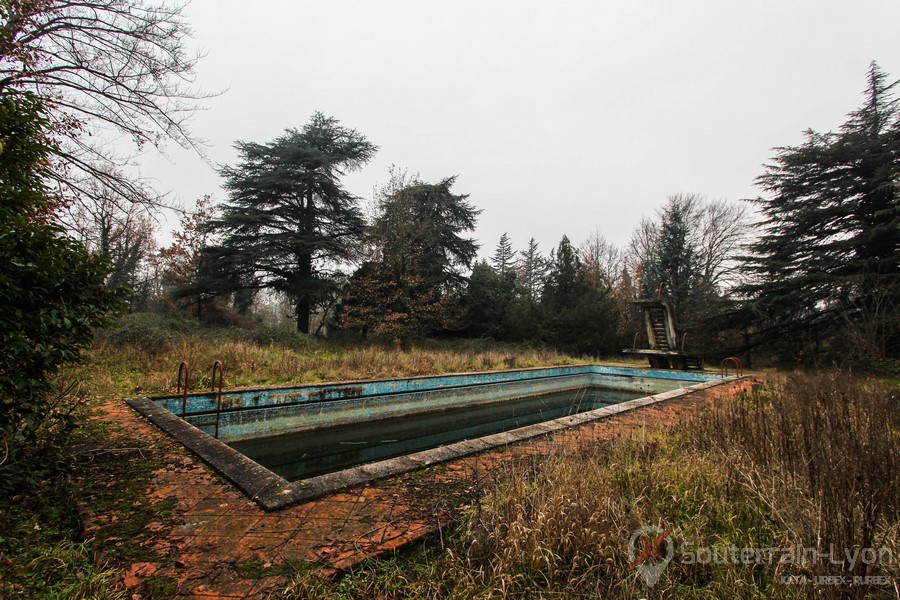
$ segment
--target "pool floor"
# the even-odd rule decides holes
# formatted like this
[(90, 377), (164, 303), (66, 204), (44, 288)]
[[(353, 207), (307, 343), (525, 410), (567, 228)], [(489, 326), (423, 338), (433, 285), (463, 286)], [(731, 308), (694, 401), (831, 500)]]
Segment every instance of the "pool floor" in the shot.
[(229, 446), (290, 482), (339, 471), (351, 467), (396, 457), (464, 440), (473, 439), (591, 410), (642, 397), (646, 393), (589, 387), (575, 390), (522, 398), (475, 407), (458, 408), (394, 418), (230, 442)]

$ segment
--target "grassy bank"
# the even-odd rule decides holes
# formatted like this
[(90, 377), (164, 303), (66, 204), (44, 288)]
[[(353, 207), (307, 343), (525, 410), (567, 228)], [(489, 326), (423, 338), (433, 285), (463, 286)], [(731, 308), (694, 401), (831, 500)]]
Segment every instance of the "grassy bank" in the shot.
[[(423, 548), (412, 554), (363, 566), (335, 583), (308, 575), (298, 578), (289, 592), (299, 598), (608, 598), (660, 597), (709, 598), (894, 598), (899, 583), (900, 489), (900, 413), (896, 386), (834, 373), (789, 376), (754, 392), (720, 404), (665, 433), (645, 433), (561, 453), (541, 463), (509, 464), (507, 474), (467, 515), (454, 540), (444, 548)], [(653, 587), (648, 587), (637, 570), (631, 570), (627, 544), (635, 529), (652, 525), (670, 533), (674, 557)], [(829, 559), (813, 559), (798, 552), (795, 560), (784, 560), (785, 551), (741, 553), (743, 549), (807, 548)], [(875, 585), (852, 585), (853, 577), (875, 577)], [(868, 548), (879, 549), (874, 560)], [(848, 560), (836, 565), (830, 557)]]

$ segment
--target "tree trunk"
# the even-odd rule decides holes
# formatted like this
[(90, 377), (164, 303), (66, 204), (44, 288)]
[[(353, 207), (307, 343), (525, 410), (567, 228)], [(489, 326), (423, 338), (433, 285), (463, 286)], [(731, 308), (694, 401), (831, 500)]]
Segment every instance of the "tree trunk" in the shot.
[[(298, 275), (297, 288), (309, 290), (312, 277), (312, 255), (306, 247), (298, 255)], [(309, 291), (301, 293), (297, 300), (297, 330), (305, 334), (309, 334), (310, 315), (312, 304)], [(303, 230), (307, 238), (312, 235), (315, 226), (314, 211), (314, 193), (310, 190), (306, 192), (303, 226)]]
[(297, 330), (302, 333), (307, 334), (309, 333), (310, 316), (311, 306), (310, 298), (308, 294), (305, 294), (297, 300), (296, 316), (297, 322)]

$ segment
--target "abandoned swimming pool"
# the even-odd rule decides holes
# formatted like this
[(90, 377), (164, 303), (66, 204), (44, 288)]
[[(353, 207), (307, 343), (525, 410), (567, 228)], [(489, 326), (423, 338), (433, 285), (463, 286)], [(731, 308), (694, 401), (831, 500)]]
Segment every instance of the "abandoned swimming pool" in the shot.
[(581, 365), (369, 381), (360, 381), (273, 388), (129, 399), (129, 404), (206, 461), (268, 511), (370, 480), (395, 474), (601, 418), (717, 384), (721, 377), (705, 373), (590, 365)]

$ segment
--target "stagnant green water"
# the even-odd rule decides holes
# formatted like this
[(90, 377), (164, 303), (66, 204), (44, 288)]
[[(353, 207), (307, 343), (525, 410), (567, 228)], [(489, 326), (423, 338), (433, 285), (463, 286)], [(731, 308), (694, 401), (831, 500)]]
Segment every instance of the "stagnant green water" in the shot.
[(295, 481), (465, 440), (472, 439), (566, 416), (645, 396), (646, 392), (633, 392), (593, 388), (498, 402), (491, 404), (413, 415), (402, 417), (231, 442), (233, 448), (288, 480)]

